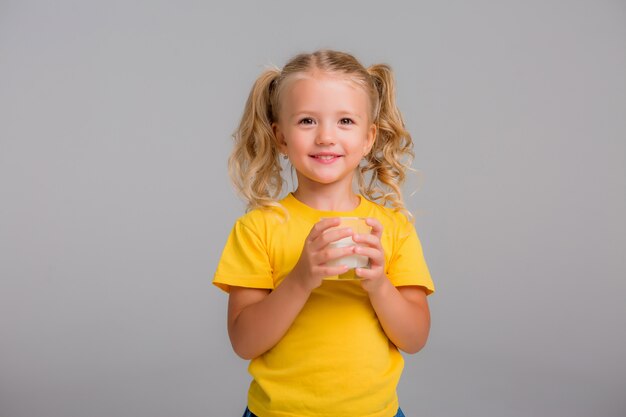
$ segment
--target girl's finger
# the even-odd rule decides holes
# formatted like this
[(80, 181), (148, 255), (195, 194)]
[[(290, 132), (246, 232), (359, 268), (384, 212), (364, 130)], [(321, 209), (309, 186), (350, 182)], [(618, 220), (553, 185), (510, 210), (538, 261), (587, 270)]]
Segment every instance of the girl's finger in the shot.
[(358, 235), (354, 235), (353, 239), (355, 242), (363, 245), (364, 244), (368, 246), (380, 249), (382, 248), (379, 237), (375, 235), (367, 234), (356, 234)]
[(355, 246), (346, 246), (348, 247), (329, 248), (320, 252), (319, 251), (319, 256), (316, 260), (320, 263), (325, 263), (344, 257), (349, 256), (355, 253)]
[(319, 243), (319, 247), (321, 248), (329, 244), (353, 235), (352, 229), (348, 227), (341, 227), (343, 228), (327, 229), (315, 240)]
[(375, 278), (378, 273), (379, 275), (379, 272), (373, 270), (368, 268), (355, 268), (355, 272), (356, 276), (357, 276), (364, 279), (370, 279)]
[(371, 234), (378, 237), (380, 239), (382, 235), (383, 227), (381, 223), (375, 218), (366, 218), (366, 224), (367, 224), (372, 227), (372, 229)]
[(379, 250), (375, 248), (363, 246), (355, 246), (354, 249), (354, 253), (360, 255), (365, 256), (369, 258), (371, 263), (377, 265), (384, 265), (384, 257), (383, 253)]
[(340, 220), (337, 216), (333, 218), (326, 218), (321, 220), (314, 225), (309, 233), (308, 238), (311, 241), (318, 239), (327, 229), (338, 226), (340, 224)]
[(340, 275), (346, 273), (349, 269), (350, 268), (344, 265), (339, 265), (341, 266), (322, 266), (317, 269), (318, 273), (323, 277), (327, 277), (331, 276)]

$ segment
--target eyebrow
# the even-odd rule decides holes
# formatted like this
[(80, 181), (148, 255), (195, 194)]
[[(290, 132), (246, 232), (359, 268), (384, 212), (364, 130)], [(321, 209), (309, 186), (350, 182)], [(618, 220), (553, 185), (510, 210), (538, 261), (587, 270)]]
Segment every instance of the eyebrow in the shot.
[[(300, 111), (293, 113), (289, 116), (289, 119), (292, 119), (298, 116), (305, 115), (311, 115), (316, 117), (317, 113), (313, 111), (309, 111), (303, 110), (305, 111)], [(336, 113), (339, 115), (345, 115), (341, 117), (345, 117), (348, 116), (363, 120), (363, 117), (357, 114), (347, 111), (340, 111)]]

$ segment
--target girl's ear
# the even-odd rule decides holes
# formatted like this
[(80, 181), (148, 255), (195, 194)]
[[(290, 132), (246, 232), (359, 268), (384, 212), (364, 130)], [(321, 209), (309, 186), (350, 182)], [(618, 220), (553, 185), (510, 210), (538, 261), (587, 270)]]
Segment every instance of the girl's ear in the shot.
[(372, 148), (373, 147), (377, 132), (377, 128), (376, 124), (372, 123), (369, 128), (367, 134), (367, 138), (366, 143), (364, 147), (364, 152), (363, 156), (364, 156), (368, 155)]
[(279, 123), (274, 122), (271, 126), (273, 131), (278, 149), (281, 153), (286, 154), (286, 143), (284, 139), (284, 136), (278, 124)]

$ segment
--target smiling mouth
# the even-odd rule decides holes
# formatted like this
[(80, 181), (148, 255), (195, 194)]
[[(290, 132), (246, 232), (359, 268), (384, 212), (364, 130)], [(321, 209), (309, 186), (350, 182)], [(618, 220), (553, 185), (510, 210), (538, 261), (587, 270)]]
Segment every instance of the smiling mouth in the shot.
[(331, 154), (321, 154), (317, 155), (310, 155), (312, 158), (321, 160), (326, 161), (341, 157), (341, 155)]

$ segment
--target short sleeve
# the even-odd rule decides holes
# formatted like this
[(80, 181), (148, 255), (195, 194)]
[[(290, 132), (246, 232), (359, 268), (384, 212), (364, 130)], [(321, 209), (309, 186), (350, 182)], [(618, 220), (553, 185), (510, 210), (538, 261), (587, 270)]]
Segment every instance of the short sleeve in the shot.
[(424, 256), (421, 244), (414, 226), (407, 220), (399, 222), (394, 248), (390, 262), (387, 268), (388, 275), (394, 286), (404, 286), (413, 285), (425, 287), (428, 296), (434, 292), (435, 288), (427, 265)]
[(262, 288), (273, 289), (272, 269), (266, 244), (261, 237), (265, 234), (255, 229), (239, 218), (231, 231), (221, 255), (214, 277), (213, 284), (228, 293), (231, 286), (237, 286), (253, 288)]

